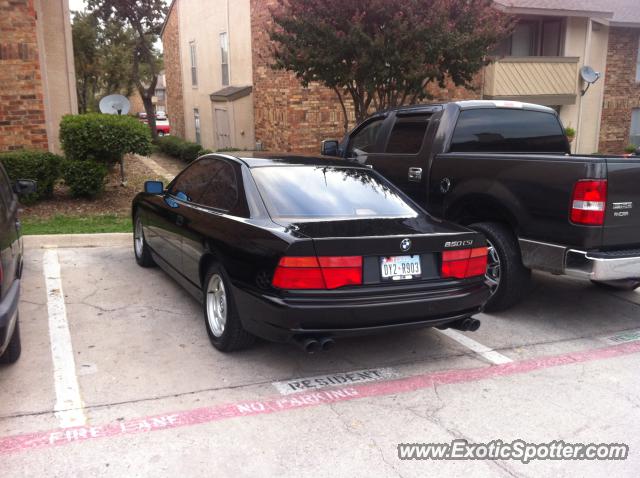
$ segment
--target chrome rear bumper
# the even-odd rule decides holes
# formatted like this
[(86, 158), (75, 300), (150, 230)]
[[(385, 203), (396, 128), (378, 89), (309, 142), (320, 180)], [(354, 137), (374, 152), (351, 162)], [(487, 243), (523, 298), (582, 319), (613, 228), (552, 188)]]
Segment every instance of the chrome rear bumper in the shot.
[(566, 254), (565, 265), (565, 273), (570, 276), (600, 281), (604, 281), (640, 278), (640, 250), (630, 251), (596, 252), (591, 253), (572, 249), (569, 249)]

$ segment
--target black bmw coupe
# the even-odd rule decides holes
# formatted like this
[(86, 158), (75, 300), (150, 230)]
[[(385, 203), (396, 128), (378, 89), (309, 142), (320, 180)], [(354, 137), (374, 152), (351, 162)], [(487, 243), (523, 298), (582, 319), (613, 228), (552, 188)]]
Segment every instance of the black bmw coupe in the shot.
[(189, 165), (165, 188), (161, 182), (148, 181), (132, 203), (135, 259), (143, 267), (158, 265), (202, 302), (206, 328), (213, 345), (224, 352), (249, 346), (256, 336), (279, 342), (295, 342), (309, 352), (330, 348), (337, 337), (433, 326), (475, 331), (480, 321), (471, 317), (480, 311), (490, 292), (484, 281), (488, 253), (484, 238), (475, 232), (431, 217), (383, 177), (367, 167), (327, 159), (288, 156), (239, 158), (220, 154), (204, 156)]

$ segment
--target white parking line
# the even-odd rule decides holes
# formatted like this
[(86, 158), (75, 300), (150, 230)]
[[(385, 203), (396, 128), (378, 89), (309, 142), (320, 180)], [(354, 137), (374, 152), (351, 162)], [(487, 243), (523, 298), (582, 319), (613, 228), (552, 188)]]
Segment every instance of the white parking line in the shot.
[(71, 338), (68, 325), (63, 291), (58, 253), (54, 248), (44, 251), (43, 264), (43, 271), (46, 285), (49, 331), (53, 365), (56, 400), (54, 411), (60, 422), (60, 427), (85, 426), (86, 418), (81, 400), (77, 378)]
[(464, 346), (481, 356), (490, 362), (497, 365), (513, 362), (513, 360), (478, 342), (457, 331), (450, 329), (441, 330), (435, 329), (442, 334)]

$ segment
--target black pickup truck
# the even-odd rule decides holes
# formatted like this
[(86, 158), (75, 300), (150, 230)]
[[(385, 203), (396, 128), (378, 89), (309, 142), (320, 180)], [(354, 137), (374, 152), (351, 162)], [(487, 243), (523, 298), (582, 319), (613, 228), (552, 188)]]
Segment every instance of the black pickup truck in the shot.
[(487, 101), (462, 101), (443, 104), (403, 107), (375, 114), (358, 126), (340, 142), (328, 140), (322, 143), (322, 155), (340, 157), (368, 165), (384, 175), (433, 215), (470, 226), (485, 234), (490, 244), (490, 262), (486, 278), (494, 293), (485, 307), (490, 311), (503, 310), (515, 304), (526, 292), (532, 269), (588, 279), (600, 285), (634, 289), (640, 284), (640, 159), (591, 155), (572, 155), (564, 129), (555, 110), (546, 107), (515, 102)]

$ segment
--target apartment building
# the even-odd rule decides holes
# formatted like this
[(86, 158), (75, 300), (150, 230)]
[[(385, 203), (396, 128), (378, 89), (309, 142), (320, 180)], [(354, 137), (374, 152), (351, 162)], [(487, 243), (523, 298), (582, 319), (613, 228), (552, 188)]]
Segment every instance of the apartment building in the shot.
[[(234, 147), (242, 149), (260, 147), (272, 150), (317, 152), (320, 139), (342, 136), (342, 111), (332, 91), (315, 84), (304, 89), (292, 74), (272, 69), (272, 46), (268, 34), (271, 23), (269, 8), (275, 0), (174, 0), (163, 31), (167, 89), (167, 111), (174, 125), (184, 123), (183, 130), (173, 127), (176, 133), (212, 149)], [(518, 22), (513, 34), (493, 52), (497, 60), (483, 70), (469, 90), (451, 85), (431, 90), (436, 101), (477, 98), (525, 101), (551, 106), (558, 111), (563, 122), (578, 131), (572, 146), (575, 152), (586, 153), (598, 152), (620, 154), (629, 143), (640, 144), (640, 6), (636, 0), (495, 0), (495, 7), (516, 16)], [(580, 69), (588, 65), (600, 74), (599, 80), (590, 86), (581, 79)]]
[(0, 151), (23, 149), (36, 149), (60, 152), (58, 136), (59, 123), (64, 114), (77, 113), (77, 97), (68, 0), (0, 0), (0, 86)]

